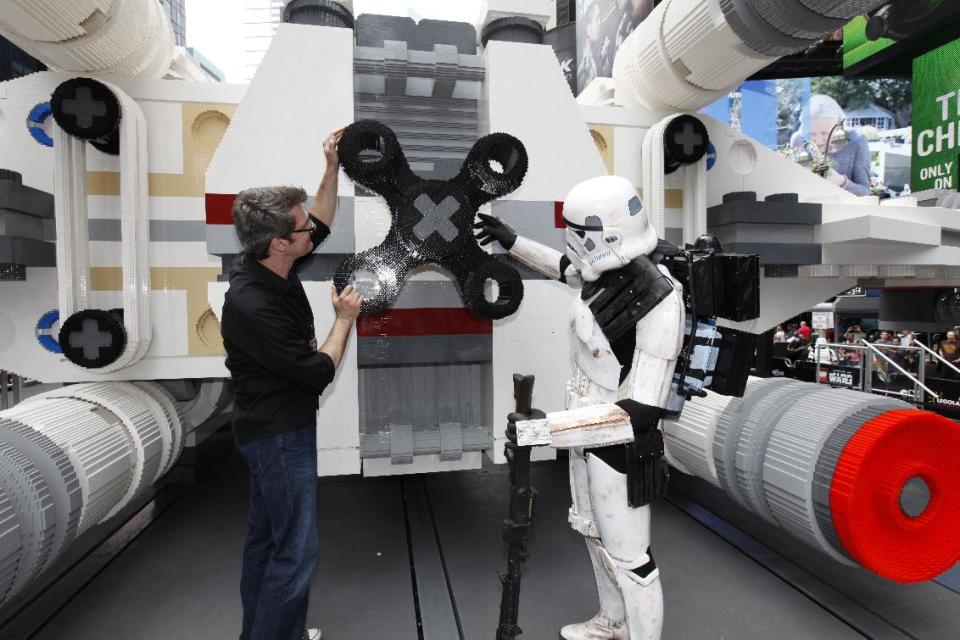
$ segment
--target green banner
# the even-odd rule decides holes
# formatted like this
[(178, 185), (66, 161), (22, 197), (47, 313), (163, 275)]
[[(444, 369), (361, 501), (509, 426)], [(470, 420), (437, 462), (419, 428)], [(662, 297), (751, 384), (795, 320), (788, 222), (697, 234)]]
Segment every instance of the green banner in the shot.
[(914, 60), (913, 70), (913, 150), (911, 187), (915, 191), (934, 188), (945, 189), (958, 189), (958, 155), (960, 151), (960, 50), (960, 41), (954, 41)]
[(843, 32), (843, 59), (844, 69), (848, 69), (868, 59), (894, 44), (894, 40), (887, 38), (881, 38), (875, 41), (869, 40), (866, 34), (867, 17), (861, 16), (854, 19), (845, 26)]

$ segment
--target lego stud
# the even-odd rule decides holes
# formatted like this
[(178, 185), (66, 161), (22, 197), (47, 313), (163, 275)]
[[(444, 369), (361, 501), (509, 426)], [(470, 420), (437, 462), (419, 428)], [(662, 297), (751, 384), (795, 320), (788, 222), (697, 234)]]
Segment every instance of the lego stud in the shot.
[(80, 77), (66, 81), (59, 85), (53, 93), (50, 104), (55, 121), (66, 133), (77, 138), (88, 141), (98, 150), (111, 155), (119, 155), (119, 127), (122, 116), (119, 100), (107, 86), (93, 79)]
[(697, 118), (690, 115), (681, 115), (674, 119), (667, 125), (664, 137), (665, 171), (668, 175), (683, 166), (695, 163), (705, 156), (710, 141), (706, 126)]
[(97, 369), (105, 367), (115, 362), (124, 351), (127, 339), (122, 319), (122, 311), (118, 310), (114, 312), (95, 309), (87, 309), (71, 315), (61, 326), (58, 338), (60, 347), (68, 360), (84, 368)]

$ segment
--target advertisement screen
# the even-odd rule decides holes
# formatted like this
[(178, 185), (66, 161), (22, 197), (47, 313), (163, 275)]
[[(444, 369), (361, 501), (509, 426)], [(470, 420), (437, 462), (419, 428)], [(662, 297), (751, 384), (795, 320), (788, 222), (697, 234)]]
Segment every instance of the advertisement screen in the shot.
[(958, 165), (960, 126), (960, 63), (960, 41), (954, 41), (916, 59), (913, 66), (913, 149), (911, 186), (914, 191), (936, 188), (958, 190)]
[(613, 64), (616, 53), (621, 44), (653, 9), (655, 4), (653, 0), (585, 0), (577, 3), (577, 15), (576, 26), (578, 50), (577, 73), (577, 93), (579, 93), (597, 77), (612, 77)]
[(890, 3), (873, 12), (869, 19), (865, 16), (856, 18), (844, 28), (843, 62), (845, 75), (869, 77), (893, 76), (904, 77), (909, 76), (911, 60), (960, 37), (960, 3), (955, 0), (913, 0)]

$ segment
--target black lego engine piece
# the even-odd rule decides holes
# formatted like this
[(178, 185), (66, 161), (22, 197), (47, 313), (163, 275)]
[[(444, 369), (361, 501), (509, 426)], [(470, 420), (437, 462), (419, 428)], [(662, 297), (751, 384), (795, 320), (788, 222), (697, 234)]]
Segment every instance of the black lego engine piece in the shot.
[(485, 48), (490, 40), (515, 42), (531, 44), (543, 44), (545, 31), (543, 25), (533, 19), (518, 16), (495, 19), (482, 29), (480, 39), (482, 44)]
[(737, 322), (759, 318), (759, 256), (751, 254), (687, 251), (665, 256), (662, 260), (675, 278), (683, 285), (688, 301), (693, 300), (694, 308), (690, 309), (694, 316), (718, 317)]
[(721, 395), (737, 397), (743, 397), (747, 381), (750, 376), (759, 335), (740, 331), (723, 326), (719, 331), (720, 335), (720, 343), (718, 347), (718, 358), (712, 374), (712, 380), (708, 388), (712, 391)]
[(76, 77), (61, 83), (55, 90), (51, 98), (51, 108), (55, 121), (66, 133), (77, 138), (88, 141), (97, 149), (109, 155), (119, 155), (120, 124), (122, 112), (119, 100), (110, 88), (98, 81), (90, 78)]
[(666, 127), (663, 140), (664, 150), (664, 170), (667, 175), (677, 171), (681, 166), (696, 163), (706, 154), (710, 143), (708, 132), (703, 122), (694, 116), (685, 114), (674, 118)]
[(72, 362), (84, 368), (97, 369), (105, 367), (116, 361), (124, 351), (127, 340), (126, 330), (124, 326), (122, 309), (109, 310), (87, 309), (73, 314), (62, 323), (58, 338), (65, 357)]
[[(508, 194), (519, 187), (527, 171), (528, 158), (523, 144), (515, 137), (502, 133), (494, 133), (483, 137), (474, 144), (457, 175), (448, 181), (423, 179), (412, 173), (395, 133), (384, 124), (373, 120), (361, 120), (347, 127), (338, 147), (342, 168), (351, 179), (383, 197), (391, 210), (391, 227), (384, 241), (378, 246), (350, 257), (341, 264), (334, 278), (338, 291), (353, 283), (365, 297), (362, 313), (368, 315), (386, 311), (397, 298), (409, 273), (418, 266), (435, 264), (449, 271), (455, 279), (466, 308), (476, 315), (494, 320), (508, 316), (517, 311), (523, 295), (523, 284), (517, 269), (482, 251), (473, 234), (474, 217), (481, 205)], [(487, 281), (496, 282), (498, 289), (497, 299), (491, 303), (484, 294)]]

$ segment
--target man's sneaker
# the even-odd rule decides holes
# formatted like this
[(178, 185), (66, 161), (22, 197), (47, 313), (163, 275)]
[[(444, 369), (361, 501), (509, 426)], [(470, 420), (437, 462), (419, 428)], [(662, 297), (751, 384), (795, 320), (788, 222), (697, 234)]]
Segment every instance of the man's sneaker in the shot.
[(321, 640), (321, 633), (320, 629), (312, 628), (310, 629), (305, 629), (303, 636), (304, 640)]

